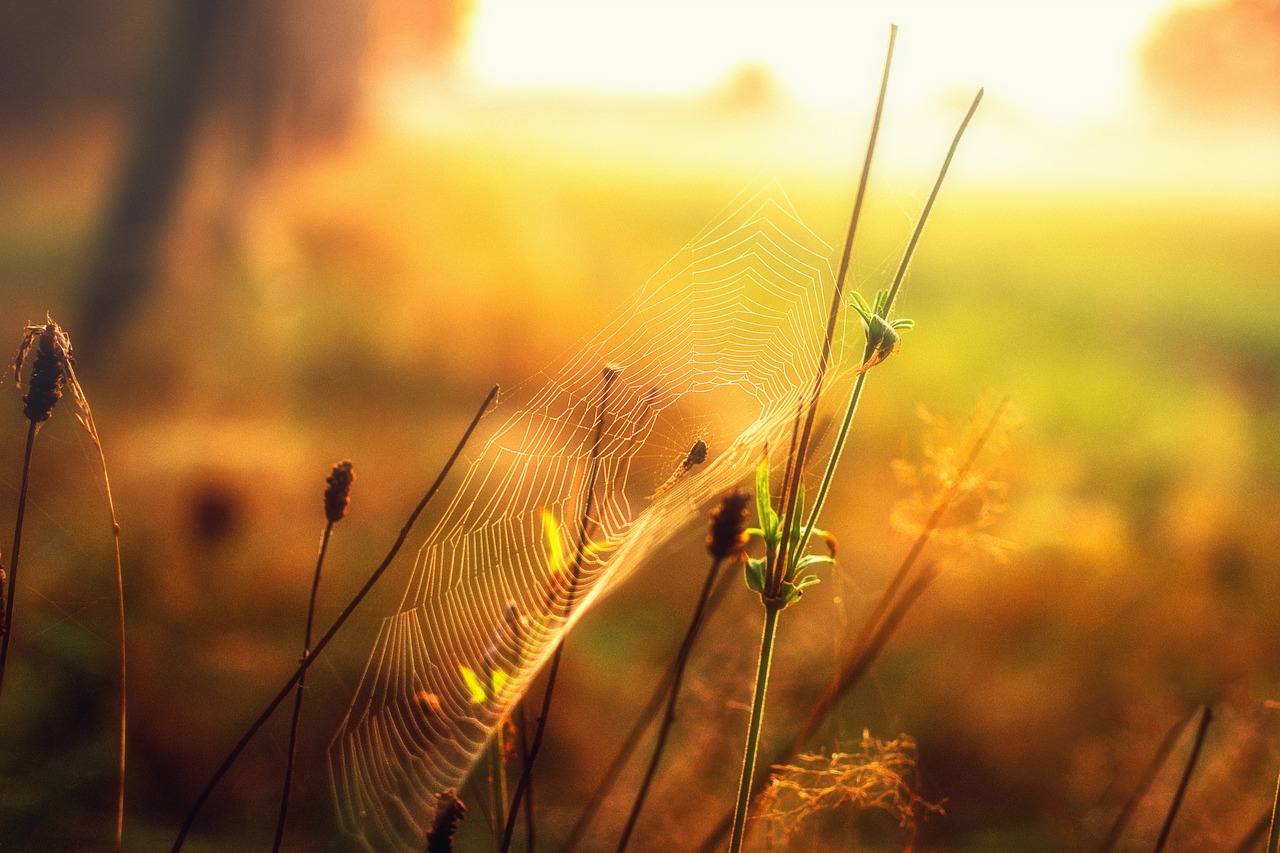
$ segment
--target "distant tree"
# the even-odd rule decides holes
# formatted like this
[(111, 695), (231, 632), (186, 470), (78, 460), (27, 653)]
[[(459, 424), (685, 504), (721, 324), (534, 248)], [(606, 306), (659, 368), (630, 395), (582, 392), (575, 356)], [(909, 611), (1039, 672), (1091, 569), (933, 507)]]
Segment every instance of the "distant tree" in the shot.
[(186, 170), (202, 122), (215, 113), (232, 131), (233, 180), (242, 180), (269, 164), (280, 136), (311, 143), (340, 140), (350, 125), (358, 98), (359, 65), (366, 41), (365, 23), (370, 0), (166, 0), (155, 31), (152, 60), (143, 71), (138, 102), (115, 183), (104, 210), (97, 242), (84, 274), (77, 343), (84, 352), (105, 346), (119, 335), (153, 286), (172, 218), (185, 184)]
[(786, 94), (781, 84), (766, 65), (755, 62), (749, 62), (738, 67), (718, 88), (715, 99), (725, 111), (741, 113), (762, 113), (775, 110), (786, 102)]
[(363, 75), (379, 61), (404, 50), (445, 74), (456, 68), (478, 0), (116, 0), (86, 3), (82, 0), (0, 0), (0, 118), (12, 125), (97, 112), (128, 117), (119, 160), (100, 213), (99, 229), (82, 273), (76, 344), (86, 354), (103, 348), (124, 333), (131, 318), (147, 298), (160, 271), (172, 219), (188, 184), (187, 168), (197, 145), (213, 144), (225, 167), (220, 178), (226, 198), (217, 226), (235, 231), (235, 197), (284, 155), (342, 142), (358, 118)]
[(1221, 0), (1212, 4), (1177, 7), (1157, 26), (1142, 53), (1142, 66), (1147, 84), (1165, 107), (1179, 117), (1203, 121), (1280, 121), (1280, 0)]
[(475, 15), (477, 0), (380, 0), (375, 10), (378, 32), (375, 39), (385, 51), (393, 53), (410, 53), (435, 71), (445, 74), (455, 71), (469, 35), (471, 23)]

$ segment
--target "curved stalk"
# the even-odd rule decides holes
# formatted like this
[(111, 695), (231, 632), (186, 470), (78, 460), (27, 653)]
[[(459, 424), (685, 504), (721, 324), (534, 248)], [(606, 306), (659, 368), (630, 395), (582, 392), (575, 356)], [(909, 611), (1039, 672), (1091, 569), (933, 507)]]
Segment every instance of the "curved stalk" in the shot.
[(1266, 847), (1267, 853), (1277, 853), (1280, 849), (1280, 813), (1280, 778), (1278, 778), (1275, 796), (1270, 818), (1268, 837)]
[(1154, 849), (1154, 853), (1162, 853), (1167, 843), (1191, 778), (1196, 767), (1212, 716), (1211, 705), (1204, 705), (1188, 759)]

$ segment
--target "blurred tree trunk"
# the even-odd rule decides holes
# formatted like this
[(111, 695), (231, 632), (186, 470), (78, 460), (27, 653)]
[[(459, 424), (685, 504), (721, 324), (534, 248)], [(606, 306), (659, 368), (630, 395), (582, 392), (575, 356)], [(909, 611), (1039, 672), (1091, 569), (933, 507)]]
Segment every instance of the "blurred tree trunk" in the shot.
[(141, 301), (151, 284), (165, 232), (176, 202), (204, 96), (218, 22), (229, 4), (216, 0), (183, 0), (170, 4), (170, 20), (163, 33), (152, 72), (146, 76), (151, 85), (134, 122), (123, 165), (105, 213), (96, 248), (83, 281), (81, 316), (76, 326), (78, 347), (92, 351), (108, 344)]
[(225, 210), (218, 215), (224, 244), (233, 245), (242, 199), (261, 170), (272, 164), (281, 133), (305, 145), (323, 145), (343, 138), (350, 126), (358, 94), (359, 63), (366, 41), (367, 0), (167, 0), (168, 22), (161, 27), (153, 65), (144, 76), (150, 83), (132, 126), (121, 169), (103, 218), (96, 248), (84, 276), (76, 344), (83, 350), (105, 348), (118, 337), (150, 291), (158, 273), (168, 229), (182, 194), (187, 165), (203, 120), (214, 114), (228, 132), (221, 143), (228, 167), (222, 177)]

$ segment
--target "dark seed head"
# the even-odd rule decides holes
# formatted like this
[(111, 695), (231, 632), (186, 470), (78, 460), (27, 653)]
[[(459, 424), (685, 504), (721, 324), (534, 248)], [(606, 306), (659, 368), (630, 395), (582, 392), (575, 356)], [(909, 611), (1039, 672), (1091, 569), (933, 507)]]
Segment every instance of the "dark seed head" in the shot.
[(325, 513), (329, 523), (335, 523), (344, 517), (349, 500), (351, 487), (354, 480), (353, 463), (347, 459), (334, 464), (331, 474), (326, 478), (326, 488), (324, 494)]
[(738, 555), (744, 549), (747, 539), (745, 532), (748, 518), (748, 508), (753, 495), (746, 489), (738, 488), (726, 493), (711, 513), (707, 544), (708, 551), (716, 559), (729, 559)]
[(50, 322), (43, 327), (30, 333), (35, 339), (31, 346), (35, 351), (30, 374), (28, 391), (23, 397), (24, 413), (28, 419), (35, 423), (42, 423), (51, 417), (54, 406), (61, 397), (66, 380), (65, 364), (71, 354), (63, 348), (61, 331), (54, 323)]
[(426, 846), (427, 853), (453, 853), (453, 839), (459, 824), (465, 816), (466, 810), (465, 804), (459, 799), (454, 790), (448, 789), (436, 795), (436, 809), (432, 827), (427, 837)]

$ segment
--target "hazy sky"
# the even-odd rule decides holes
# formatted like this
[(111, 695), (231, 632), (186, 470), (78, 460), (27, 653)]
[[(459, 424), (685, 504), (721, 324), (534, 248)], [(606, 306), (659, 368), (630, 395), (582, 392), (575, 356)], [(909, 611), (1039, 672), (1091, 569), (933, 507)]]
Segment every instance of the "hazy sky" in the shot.
[(1073, 123), (1114, 114), (1126, 105), (1137, 81), (1134, 58), (1147, 30), (1175, 0), (932, 0), (846, 0), (842, 2), (779, 2), (775, 0), (611, 0), (602, 3), (589, 0), (480, 0), (469, 56), (472, 71), (483, 78), (512, 87), (680, 92), (707, 89), (749, 62), (766, 66), (795, 98), (831, 108), (848, 104), (850, 84), (873, 78), (881, 60), (889, 22), (901, 25), (893, 78), (896, 100), (930, 99), (943, 91), (969, 91), (985, 85), (989, 97), (1043, 121)]

